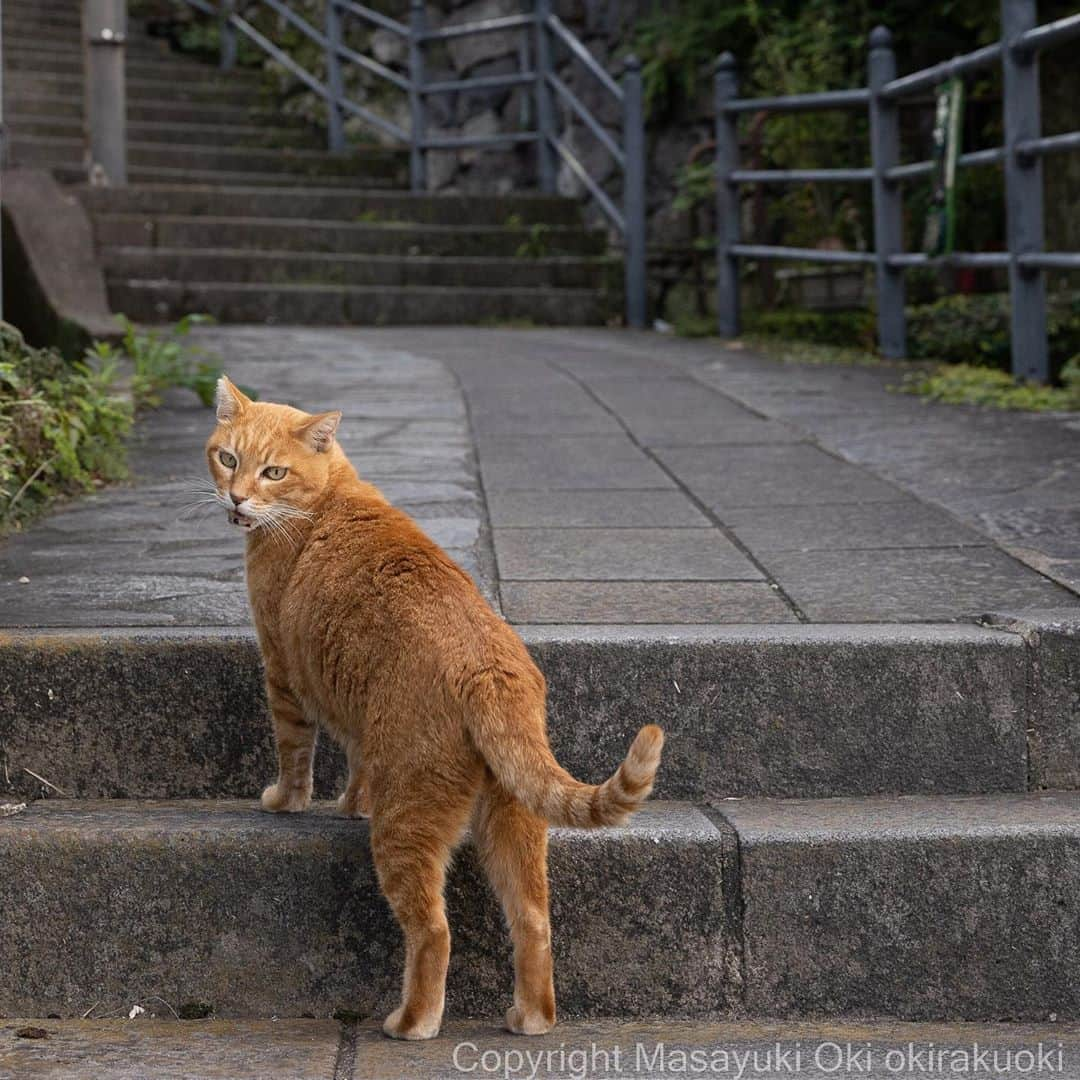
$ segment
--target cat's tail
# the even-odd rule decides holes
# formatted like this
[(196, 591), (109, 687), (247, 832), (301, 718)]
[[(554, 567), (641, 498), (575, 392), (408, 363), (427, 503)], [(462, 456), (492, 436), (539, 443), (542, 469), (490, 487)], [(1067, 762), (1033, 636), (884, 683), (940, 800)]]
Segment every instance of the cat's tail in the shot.
[(640, 728), (623, 762), (609, 779), (598, 785), (585, 784), (575, 779), (557, 763), (547, 741), (542, 706), (539, 715), (512, 715), (502, 702), (489, 702), (471, 714), (469, 729), (476, 746), (499, 783), (529, 810), (556, 826), (591, 828), (621, 824), (645, 802), (652, 790), (664, 740), (662, 729), (652, 724)]

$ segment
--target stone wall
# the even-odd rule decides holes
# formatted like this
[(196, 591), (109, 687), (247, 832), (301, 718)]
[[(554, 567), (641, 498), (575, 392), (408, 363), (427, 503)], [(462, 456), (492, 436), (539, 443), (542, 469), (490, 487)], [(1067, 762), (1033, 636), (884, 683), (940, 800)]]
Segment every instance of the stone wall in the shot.
[[(676, 223), (670, 209), (677, 176), (695, 145), (710, 137), (711, 121), (707, 85), (688, 114), (666, 122), (662, 130), (649, 129), (647, 176), (651, 242), (668, 237)], [(536, 187), (538, 179), (535, 146), (429, 152), (428, 182), (430, 190), (499, 193)], [(481, 135), (528, 130), (536, 125), (534, 92), (531, 86), (444, 94), (430, 97), (429, 130), (433, 136)], [(631, 51), (635, 22), (656, 0), (555, 0), (553, 10), (580, 38), (593, 55), (617, 81), (622, 75), (624, 57)], [(427, 49), (428, 76), (432, 81), (484, 77), (531, 69), (534, 60), (532, 34), (516, 30), (457, 39)], [(585, 68), (557, 43), (554, 51), (557, 73), (614, 137), (620, 137), (620, 109), (612, 97)], [(618, 203), (621, 198), (620, 174), (607, 152), (573, 115), (556, 101), (557, 123), (569, 147)], [(428, 4), (427, 19), (432, 28), (520, 13), (532, 6), (525, 0), (444, 0)], [(409, 125), (408, 104), (401, 92), (362, 83), (369, 103), (407, 130)], [(380, 29), (367, 42), (371, 55), (388, 66), (405, 71), (408, 57), (404, 41)], [(560, 159), (557, 181), (559, 192), (572, 197), (583, 197), (584, 187)], [(586, 213), (597, 225), (606, 221), (591, 199)], [(403, 20), (405, 4), (385, 5), (388, 13)], [(361, 122), (354, 122), (358, 135), (363, 129)]]

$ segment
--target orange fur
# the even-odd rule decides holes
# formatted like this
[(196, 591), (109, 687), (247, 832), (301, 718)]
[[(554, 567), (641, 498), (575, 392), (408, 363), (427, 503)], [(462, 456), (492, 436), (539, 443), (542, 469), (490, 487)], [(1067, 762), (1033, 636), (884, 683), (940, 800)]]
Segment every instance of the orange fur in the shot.
[[(206, 446), (210, 472), (232, 522), (247, 529), (247, 577), (279, 755), (280, 777), (261, 796), (268, 811), (301, 811), (310, 804), (315, 735), (321, 725), (346, 748), (351, 778), (338, 804), (344, 813), (371, 815), (371, 847), (380, 884), (405, 934), (406, 956), (402, 1002), (383, 1024), (387, 1034), (401, 1038), (432, 1038), (441, 1025), (450, 939), (443, 901), (444, 871), (469, 821), (479, 857), (503, 906), (514, 943), (516, 986), (506, 1025), (528, 1035), (548, 1031), (555, 1021), (547, 882), (547, 824), (597, 827), (622, 821), (648, 797), (660, 758), (663, 734), (655, 725), (642, 728), (615, 774), (599, 787), (578, 782), (556, 763), (546, 737), (545, 681), (516, 633), (490, 609), (471, 580), (406, 514), (392, 507), (376, 488), (361, 481), (334, 438), (340, 413), (309, 415), (286, 406), (251, 402), (224, 378), (218, 386), (218, 425)], [(288, 470), (276, 480), (264, 475), (268, 467)]]

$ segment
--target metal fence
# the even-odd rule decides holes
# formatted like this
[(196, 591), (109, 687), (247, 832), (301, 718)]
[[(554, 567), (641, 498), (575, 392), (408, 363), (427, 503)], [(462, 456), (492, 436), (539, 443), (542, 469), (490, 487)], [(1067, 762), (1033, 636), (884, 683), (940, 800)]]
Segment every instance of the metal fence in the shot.
[[(735, 59), (729, 52), (719, 58), (715, 78), (717, 203), (718, 330), (722, 336), (737, 337), (740, 328), (739, 259), (779, 259), (874, 266), (876, 276), (879, 347), (885, 357), (897, 358), (906, 355), (904, 271), (911, 267), (946, 264), (957, 267), (1008, 267), (1011, 297), (1012, 372), (1018, 377), (1043, 382), (1049, 378), (1045, 270), (1080, 269), (1080, 253), (1045, 252), (1042, 157), (1080, 148), (1080, 131), (1042, 137), (1040, 115), (1039, 52), (1080, 36), (1080, 14), (1039, 26), (1036, 0), (1001, 0), (1002, 41), (898, 79), (890, 31), (880, 26), (869, 37), (868, 87), (775, 98), (739, 99)], [(933, 257), (903, 250), (903, 182), (932, 174), (934, 162), (900, 163), (899, 102), (907, 96), (935, 87), (949, 78), (1001, 64), (1003, 69), (1004, 146), (959, 155), (960, 167), (1004, 165), (1008, 250)], [(863, 182), (871, 184), (874, 210), (874, 250), (870, 252), (806, 249), (741, 243), (739, 184), (809, 182)], [(744, 170), (739, 167), (738, 117), (744, 113), (863, 108), (869, 108), (871, 167), (847, 169)]]
[[(253, 0), (243, 5), (234, 0), (185, 0), (193, 8), (220, 21), (220, 66), (227, 70), (235, 67), (239, 35), (243, 35), (323, 99), (327, 110), (327, 148), (335, 153), (345, 149), (345, 120), (349, 115), (410, 149), (410, 184), (414, 191), (426, 190), (429, 152), (528, 144), (537, 145), (538, 187), (549, 194), (556, 190), (556, 162), (562, 160), (609, 220), (623, 243), (625, 270), (625, 313), (629, 326), (645, 327), (647, 314), (646, 261), (645, 149), (641, 71), (633, 56), (625, 59), (621, 83), (614, 79), (551, 9), (551, 0), (534, 0), (531, 12), (428, 29), (423, 0), (411, 0), (407, 25), (353, 0), (325, 0), (325, 25), (320, 30), (282, 0)], [(535, 125), (529, 129), (482, 135), (437, 136), (429, 134), (429, 98), (438, 94), (528, 86), (532, 88)], [(426, 52), (431, 45), (457, 38), (510, 31), (520, 32), (521, 71), (511, 74), (439, 81), (427, 76)], [(110, 181), (124, 183), (122, 48), (118, 70), (87, 69), (105, 89), (106, 105), (95, 110), (92, 81), (90, 122), (92, 146), (97, 131), (105, 156), (94, 155)], [(610, 155), (622, 177), (621, 205), (611, 198), (571, 149), (560, 126), (557, 104), (579, 121)], [(407, 94), (411, 121), (408, 130), (345, 96), (345, 66), (353, 65)], [(257, 29), (243, 14), (262, 7), (275, 13), (324, 51), (325, 79), (320, 79)], [(611, 133), (556, 72), (554, 56), (564, 48), (619, 106), (622, 121), (617, 135)], [(399, 72), (345, 45), (345, 30), (350, 19), (390, 33), (408, 43), (408, 74)], [(124, 0), (84, 0), (91, 13), (89, 27), (117, 22), (114, 5)]]

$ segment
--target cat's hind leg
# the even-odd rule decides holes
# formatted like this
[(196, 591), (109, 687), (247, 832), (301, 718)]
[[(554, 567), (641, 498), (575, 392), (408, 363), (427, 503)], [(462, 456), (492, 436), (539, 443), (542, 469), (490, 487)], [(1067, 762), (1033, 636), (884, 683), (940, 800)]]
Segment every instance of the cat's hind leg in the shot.
[(380, 885), (405, 935), (406, 955), (401, 1005), (386, 1019), (382, 1030), (393, 1038), (416, 1040), (437, 1036), (444, 1011), (446, 973), (450, 954), (450, 936), (443, 895), (446, 869), (450, 856), (463, 831), (473, 799), (471, 791), (413, 780), (406, 790), (385, 791), (387, 786), (376, 776), (372, 789), (371, 849)]
[(370, 791), (366, 770), (359, 743), (355, 740), (350, 740), (345, 747), (349, 770), (349, 777), (346, 789), (337, 801), (338, 812), (350, 817), (371, 818), (371, 804)]
[(476, 803), (472, 824), (473, 838), (480, 860), (503, 907), (514, 945), (515, 986), (513, 1006), (506, 1013), (506, 1027), (514, 1033), (532, 1035), (548, 1032), (555, 1024), (555, 998), (553, 982), (547, 872), (547, 822), (533, 814), (513, 798), (493, 777), (489, 776)]
[(315, 722), (309, 719), (286, 685), (267, 672), (267, 694), (272, 713), (275, 738), (279, 762), (279, 777), (277, 782), (264, 790), (261, 797), (262, 809), (273, 812), (292, 812), (305, 810), (310, 804), (313, 784), (312, 773), (317, 730)]

